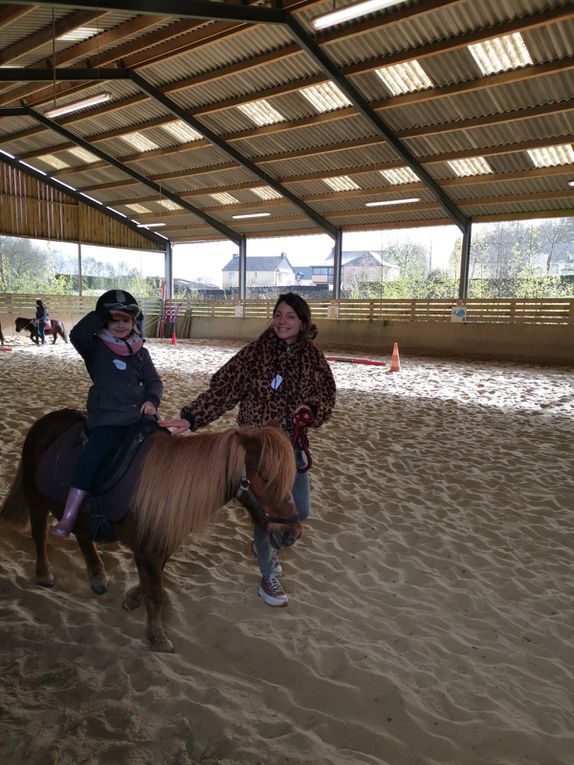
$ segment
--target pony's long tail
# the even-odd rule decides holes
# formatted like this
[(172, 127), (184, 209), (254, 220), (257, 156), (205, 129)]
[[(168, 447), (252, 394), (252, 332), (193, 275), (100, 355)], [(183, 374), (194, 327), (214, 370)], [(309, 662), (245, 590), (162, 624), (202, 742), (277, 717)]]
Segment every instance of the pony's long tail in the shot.
[(30, 512), (29, 504), (24, 489), (22, 460), (20, 462), (17, 472), (9, 491), (0, 508), (0, 521), (14, 526), (20, 529), (25, 529), (29, 526)]

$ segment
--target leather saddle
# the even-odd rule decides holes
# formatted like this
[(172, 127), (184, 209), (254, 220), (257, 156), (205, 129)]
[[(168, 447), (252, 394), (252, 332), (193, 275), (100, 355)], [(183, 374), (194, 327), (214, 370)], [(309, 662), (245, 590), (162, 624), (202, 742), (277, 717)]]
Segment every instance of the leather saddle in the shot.
[[(148, 435), (159, 431), (168, 432), (158, 426), (154, 418), (143, 417), (129, 428), (114, 447), (93, 481), (91, 491), (82, 507), (81, 513), (92, 517), (92, 538), (115, 540), (112, 524), (121, 521), (127, 514), (143, 461), (151, 444), (151, 439), (146, 439)], [(77, 422), (60, 435), (51, 445), (40, 460), (35, 477), (36, 486), (39, 492), (60, 506), (64, 506), (75, 467), (81, 456), (86, 436), (85, 430), (86, 418), (83, 413), (77, 412)]]
[(143, 414), (139, 421), (128, 427), (125, 433), (118, 441), (111, 451), (106, 461), (100, 468), (93, 479), (90, 492), (92, 496), (100, 496), (110, 491), (121, 479), (125, 475), (141, 445), (147, 436), (160, 430), (166, 430), (160, 428), (155, 418)]

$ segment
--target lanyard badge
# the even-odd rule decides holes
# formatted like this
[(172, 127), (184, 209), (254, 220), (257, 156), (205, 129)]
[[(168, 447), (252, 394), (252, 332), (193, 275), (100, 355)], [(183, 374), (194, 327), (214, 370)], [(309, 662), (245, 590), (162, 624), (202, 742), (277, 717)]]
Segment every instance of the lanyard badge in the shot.
[(282, 384), (283, 380), (282, 376), (280, 374), (276, 374), (274, 378), (271, 381), (270, 385), (272, 389), (276, 391), (280, 386)]

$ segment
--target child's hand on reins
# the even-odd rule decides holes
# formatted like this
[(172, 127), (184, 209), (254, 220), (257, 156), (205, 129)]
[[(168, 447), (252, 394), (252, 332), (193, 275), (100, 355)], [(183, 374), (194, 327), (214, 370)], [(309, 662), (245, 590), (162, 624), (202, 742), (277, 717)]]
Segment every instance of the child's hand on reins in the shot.
[(150, 401), (145, 401), (142, 405), (140, 409), (140, 413), (146, 415), (153, 416), (157, 413), (157, 409), (155, 405)]

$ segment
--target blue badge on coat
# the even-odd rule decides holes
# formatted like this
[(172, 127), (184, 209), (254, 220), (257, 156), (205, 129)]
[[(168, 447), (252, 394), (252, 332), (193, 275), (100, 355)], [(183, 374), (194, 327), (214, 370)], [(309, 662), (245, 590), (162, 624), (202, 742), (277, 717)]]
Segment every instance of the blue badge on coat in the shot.
[(125, 361), (116, 358), (113, 361), (114, 366), (119, 370), (124, 371), (127, 367), (127, 365)]
[(280, 374), (276, 374), (276, 375), (272, 380), (270, 384), (273, 390), (277, 390), (280, 386), (283, 380), (282, 376)]

